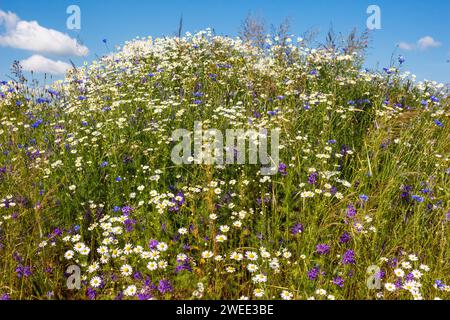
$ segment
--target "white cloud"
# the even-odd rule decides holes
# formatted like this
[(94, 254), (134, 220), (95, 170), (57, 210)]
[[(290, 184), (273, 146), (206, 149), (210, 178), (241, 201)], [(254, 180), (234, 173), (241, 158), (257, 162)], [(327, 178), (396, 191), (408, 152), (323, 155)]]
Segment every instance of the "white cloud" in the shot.
[(441, 46), (442, 44), (434, 39), (430, 36), (426, 36), (420, 39), (419, 39), (417, 43), (420, 49), (424, 50), (430, 48), (436, 48)]
[(40, 26), (37, 21), (27, 21), (21, 20), (15, 13), (0, 11), (0, 27), (4, 25), (5, 29), (4, 33), (0, 35), (0, 46), (9, 47), (26, 50), (38, 53), (45, 53), (63, 56), (85, 56), (89, 53), (89, 49), (85, 46), (79, 44), (76, 39), (72, 38), (68, 35), (53, 29), (50, 29)]
[(414, 44), (410, 44), (405, 42), (400, 42), (398, 45), (398, 47), (402, 50), (409, 51), (414, 50), (415, 47)]
[(38, 73), (46, 73), (50, 74), (57, 75), (65, 74), (67, 70), (71, 68), (71, 65), (62, 61), (57, 61), (49, 59), (40, 55), (34, 55), (20, 62), (24, 70), (28, 71), (32, 71)]
[(416, 44), (413, 43), (401, 42), (397, 44), (400, 49), (406, 51), (410, 51), (418, 49), (425, 50), (431, 48), (435, 48), (439, 47), (443, 44), (442, 43), (437, 41), (433, 38), (430, 36), (426, 36), (419, 39)]

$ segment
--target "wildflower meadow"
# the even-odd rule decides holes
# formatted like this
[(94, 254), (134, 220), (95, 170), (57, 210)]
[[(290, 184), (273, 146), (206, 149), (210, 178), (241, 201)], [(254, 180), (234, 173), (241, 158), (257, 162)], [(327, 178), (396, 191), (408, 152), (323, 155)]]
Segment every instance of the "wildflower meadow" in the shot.
[[(0, 92), (0, 299), (139, 300), (243, 299), (258, 300), (369, 300), (450, 299), (450, 100), (447, 86), (433, 81), (420, 82), (404, 68), (405, 57), (394, 57), (390, 66), (376, 70), (365, 70), (363, 53), (349, 46), (309, 47), (305, 39), (266, 37), (261, 45), (231, 37), (216, 35), (211, 28), (197, 33), (158, 38), (138, 38), (127, 42), (109, 54), (83, 66), (73, 66), (63, 79), (44, 86), (33, 86), (21, 79), (2, 81)], [(250, 144), (247, 132), (256, 132), (256, 142)], [(226, 133), (230, 130), (237, 133), (232, 140)], [(250, 152), (258, 156), (249, 163)], [(223, 143), (216, 143), (221, 132)], [(182, 161), (173, 161), (177, 154)]]

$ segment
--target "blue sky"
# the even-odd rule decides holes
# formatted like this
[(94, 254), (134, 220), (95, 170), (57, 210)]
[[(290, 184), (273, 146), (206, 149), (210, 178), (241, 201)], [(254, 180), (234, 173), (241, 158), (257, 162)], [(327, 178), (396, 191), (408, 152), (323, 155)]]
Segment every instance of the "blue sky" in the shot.
[[(372, 31), (372, 40), (366, 63), (368, 67), (383, 67), (388, 66), (392, 56), (402, 55), (407, 59), (404, 68), (417, 75), (418, 80), (427, 79), (450, 83), (450, 28), (450, 1), (438, 0), (371, 0), (308, 0), (275, 1), (257, 0), (168, 0), (163, 1), (123, 0), (0, 0), (0, 80), (6, 78), (13, 60), (30, 60), (27, 65), (37, 66), (43, 58), (42, 69), (49, 63), (51, 67), (57, 69), (71, 60), (78, 64), (91, 60), (108, 52), (102, 40), (107, 38), (110, 49), (137, 36), (155, 36), (172, 35), (176, 32), (180, 15), (184, 20), (184, 31), (195, 32), (211, 26), (218, 34), (235, 36), (243, 19), (251, 12), (264, 18), (268, 23), (278, 24), (286, 17), (290, 17), (293, 34), (300, 35), (311, 28), (320, 32), (318, 39), (322, 41), (331, 24), (336, 32), (348, 33), (355, 27), (364, 31), (369, 16), (366, 12), (368, 5), (378, 5), (381, 10), (381, 29)], [(78, 5), (81, 10), (81, 31), (67, 30), (66, 21), (69, 16), (66, 12), (68, 5)], [(35, 29), (46, 34), (30, 39), (17, 31), (20, 25), (26, 29), (25, 33)], [(76, 53), (68, 38), (79, 38), (86, 50)], [(7, 27), (5, 17), (11, 18), (13, 12), (17, 19)], [(398, 43), (402, 43), (401, 48), (397, 48)], [(60, 61), (60, 65), (55, 65), (55, 61)], [(38, 24), (29, 24), (34, 20)]]

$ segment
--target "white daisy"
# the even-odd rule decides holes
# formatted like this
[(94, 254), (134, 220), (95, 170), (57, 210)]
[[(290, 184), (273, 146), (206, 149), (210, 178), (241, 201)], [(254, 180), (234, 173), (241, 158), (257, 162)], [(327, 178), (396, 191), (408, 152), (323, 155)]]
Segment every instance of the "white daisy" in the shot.
[(102, 281), (100, 277), (96, 276), (91, 279), (90, 284), (92, 287), (96, 288), (100, 287), (100, 286), (102, 283)]
[(153, 271), (157, 269), (158, 268), (158, 264), (154, 261), (150, 261), (147, 265), (147, 269), (150, 269), (148, 270)]
[(286, 290), (283, 290), (280, 295), (280, 297), (284, 300), (292, 300), (293, 296), (293, 294)]
[(253, 292), (255, 297), (260, 298), (264, 295), (264, 290), (262, 289), (257, 288), (257, 290), (256, 288)]
[(252, 273), (257, 271), (259, 269), (257, 265), (253, 264), (249, 264), (247, 267), (247, 270)]
[(405, 274), (405, 273), (402, 269), (398, 268), (394, 270), (395, 275), (399, 277), (403, 277)]
[(167, 250), (168, 249), (168, 245), (166, 243), (162, 242), (160, 242), (159, 244), (158, 242), (157, 249), (161, 252), (163, 252)]
[(137, 290), (136, 286), (135, 285), (131, 285), (129, 286), (125, 289), (124, 294), (127, 296), (134, 296), (136, 294)]
[(396, 290), (396, 286), (394, 284), (390, 283), (386, 283), (385, 286), (386, 290), (389, 290), (387, 291), (392, 292)]
[(74, 254), (75, 253), (71, 250), (70, 250), (66, 252), (64, 256), (66, 258), (64, 259), (71, 260), (73, 258)]
[(213, 256), (213, 252), (209, 251), (206, 251), (202, 252), (202, 258), (207, 259), (211, 258)]
[(80, 254), (85, 256), (89, 255), (90, 251), (91, 250), (87, 247), (85, 247), (80, 250)]
[(253, 261), (257, 260), (258, 258), (258, 254), (256, 252), (248, 251), (245, 253), (245, 257), (250, 260)]
[(123, 265), (120, 269), (122, 275), (125, 276), (129, 276), (131, 275), (133, 270), (131, 266), (127, 264)]
[(418, 257), (416, 255), (412, 254), (411, 253), (408, 257), (410, 261), (418, 261)]
[(217, 235), (216, 237), (216, 241), (220, 243), (223, 242), (225, 242), (227, 240), (227, 236), (225, 235)]

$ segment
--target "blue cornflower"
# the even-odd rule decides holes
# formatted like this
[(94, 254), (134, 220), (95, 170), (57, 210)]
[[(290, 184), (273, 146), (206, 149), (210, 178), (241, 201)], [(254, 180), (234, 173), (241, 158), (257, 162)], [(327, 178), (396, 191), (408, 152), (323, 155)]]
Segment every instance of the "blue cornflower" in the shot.
[(36, 100), (36, 102), (39, 104), (48, 103), (51, 102), (47, 99), (45, 98), (41, 98), (41, 97)]
[(402, 64), (407, 60), (403, 57), (405, 56), (400, 55), (398, 58), (399, 63)]
[(425, 202), (424, 201), (424, 198), (420, 196), (416, 195), (413, 195), (411, 198), (415, 201), (421, 203)]
[(444, 125), (442, 122), (436, 119), (435, 121), (434, 119), (434, 123), (439, 127), (443, 127)]
[(39, 125), (43, 123), (43, 120), (42, 119), (38, 119), (36, 122), (31, 125), (32, 129), (33, 127), (34, 129), (39, 127)]
[(435, 280), (435, 287), (440, 290), (444, 290), (446, 286), (441, 280)]
[(430, 98), (432, 102), (437, 103), (440, 101), (437, 97), (432, 95)]
[(367, 195), (362, 194), (362, 195), (359, 196), (359, 199), (365, 202), (367, 202), (369, 198)]

